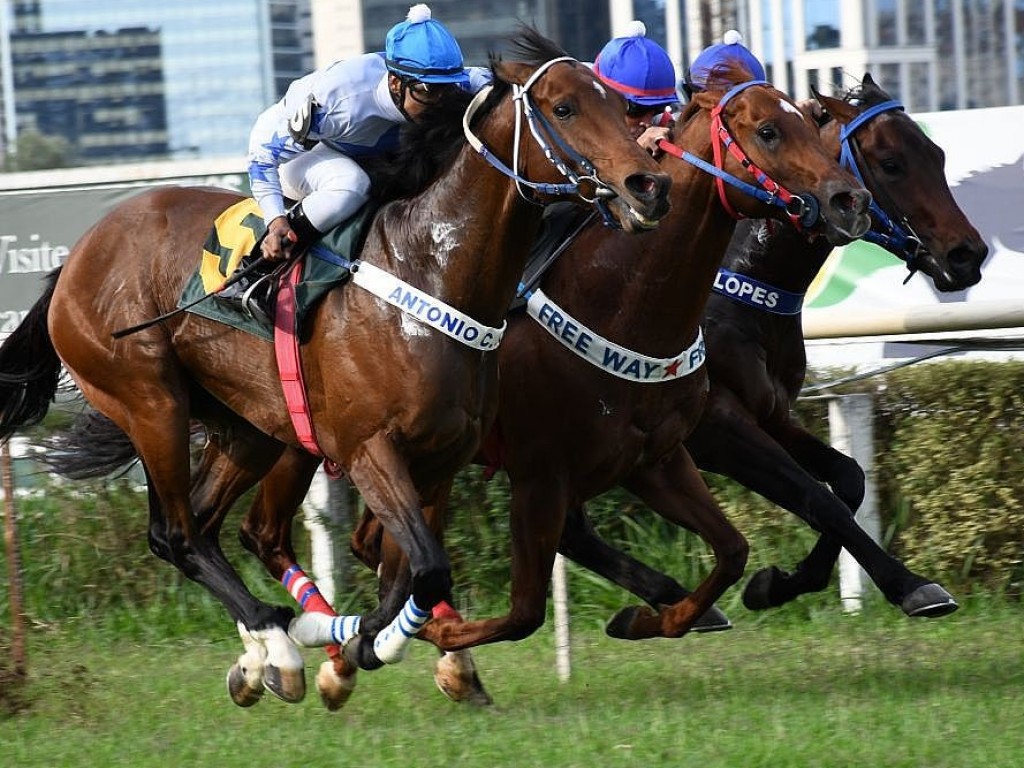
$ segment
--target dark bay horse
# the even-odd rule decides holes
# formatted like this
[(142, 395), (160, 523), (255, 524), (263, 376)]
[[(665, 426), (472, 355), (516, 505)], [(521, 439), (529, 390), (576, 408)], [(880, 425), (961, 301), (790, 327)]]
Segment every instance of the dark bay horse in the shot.
[[(270, 470), (287, 446), (299, 446), (283, 396), (272, 345), (252, 335), (189, 313), (119, 339), (113, 334), (174, 309), (216, 216), (240, 198), (234, 194), (203, 189), (165, 188), (141, 194), (113, 210), (82, 237), (31, 312), (0, 349), (0, 440), (42, 417), (53, 398), (62, 361), (91, 405), (124, 433), (142, 461), (149, 482), (149, 547), (223, 602), (246, 642), (247, 656), (265, 663), (267, 687), (287, 701), (301, 700), (305, 690), (301, 655), (287, 635), (292, 609), (265, 604), (250, 593), (219, 548), (220, 502), (237, 496)], [(576, 190), (598, 200), (628, 232), (649, 228), (668, 211), (668, 178), (624, 128), (624, 100), (601, 86), (590, 70), (529, 28), (517, 38), (524, 61), (492, 61), (495, 83), (485, 102), (474, 99), (478, 117), (464, 128), (482, 147), (460, 140), (462, 113), (453, 114), (452, 129), (418, 153), (443, 157), (437, 176), (420, 194), (390, 203), (377, 214), (361, 258), (458, 310), (479, 324), (496, 329), (502, 322), (541, 218), (535, 197)], [(301, 355), (310, 409), (321, 451), (345, 471), (412, 563), (411, 599), (406, 608), (426, 611), (450, 595), (450, 564), (421, 511), (447, 490), (456, 471), (473, 457), (496, 409), (497, 356), (458, 343), (421, 324), (365, 291), (350, 287), (328, 293), (311, 314)], [(190, 420), (204, 423), (210, 436), (195, 483), (190, 483)], [(383, 605), (374, 616), (380, 628), (400, 612)], [(384, 639), (402, 642), (398, 620)], [(393, 662), (401, 657), (402, 644), (385, 648)]]
[[(800, 314), (773, 314), (716, 294), (710, 298), (705, 316), (711, 386), (707, 409), (686, 444), (700, 468), (730, 477), (798, 516), (823, 535), (810, 553), (791, 573), (773, 566), (754, 574), (744, 592), (744, 604), (753, 610), (781, 605), (804, 593), (826, 588), (841, 547), (847, 548), (889, 600), (911, 616), (941, 616), (957, 608), (946, 591), (910, 571), (876, 545), (852, 518), (864, 498), (864, 473), (855, 461), (821, 441), (796, 421), (791, 411), (805, 379), (806, 361)], [(821, 126), (822, 139), (834, 154), (859, 165), (861, 176), (879, 208), (869, 239), (880, 244), (929, 277), (939, 291), (959, 291), (978, 283), (988, 247), (953, 199), (944, 174), (944, 154), (894, 100), (866, 75), (861, 87), (845, 98), (856, 103), (861, 114), (853, 132), (832, 120)], [(793, 294), (804, 294), (831, 250), (826, 245), (798, 239), (781, 227), (768, 234), (761, 222), (741, 226), (729, 247), (723, 267)], [(831, 101), (823, 100), (826, 111), (832, 111)]]
[[(708, 385), (698, 324), (715, 275), (735, 225), (730, 209), (748, 216), (789, 218), (731, 185), (716, 189), (716, 178), (695, 165), (667, 156), (660, 164), (673, 176), (673, 213), (658, 230), (627, 241), (616, 234), (588, 227), (559, 257), (530, 298), (532, 316), (511, 314), (508, 334), (500, 352), (499, 417), (503, 463), (511, 481), (512, 579), (511, 610), (506, 616), (472, 622), (439, 615), (420, 632), (444, 650), (463, 649), (483, 643), (524, 638), (543, 624), (550, 571), (567, 512), (617, 484), (629, 489), (664, 517), (698, 532), (714, 551), (717, 563), (703, 583), (686, 596), (620, 612), (609, 627), (616, 636), (632, 639), (682, 636), (744, 572), (747, 543), (723, 516), (682, 443), (700, 415)], [(846, 243), (867, 231), (869, 196), (822, 147), (816, 129), (782, 93), (761, 82), (728, 92), (699, 94), (681, 117), (675, 141), (709, 166), (719, 157), (733, 177), (749, 178), (745, 169), (750, 161), (781, 186), (819, 202), (826, 232), (833, 242)], [(369, 523), (361, 528), (355, 542), (370, 565), (379, 557), (386, 563), (381, 579), (401, 595), (407, 588), (395, 565), (401, 553)], [(745, 150), (745, 158), (719, 153), (720, 141)], [(304, 613), (295, 624), (327, 626), (321, 617)], [(601, 348), (596, 365), (580, 353)]]

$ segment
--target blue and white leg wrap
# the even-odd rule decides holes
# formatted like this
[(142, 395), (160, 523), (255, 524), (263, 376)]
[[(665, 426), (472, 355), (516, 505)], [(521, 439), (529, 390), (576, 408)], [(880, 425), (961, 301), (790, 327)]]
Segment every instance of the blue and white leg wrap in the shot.
[(430, 618), (430, 613), (422, 610), (416, 605), (413, 598), (409, 597), (401, 612), (396, 619), (379, 633), (374, 642), (374, 653), (383, 664), (393, 664), (402, 660), (411, 641)]
[(320, 613), (303, 613), (291, 621), (289, 628), (289, 635), (294, 642), (301, 646), (308, 647), (315, 647), (333, 644), (344, 647), (350, 640), (358, 634), (361, 623), (361, 616), (356, 615), (344, 616), (330, 616)]

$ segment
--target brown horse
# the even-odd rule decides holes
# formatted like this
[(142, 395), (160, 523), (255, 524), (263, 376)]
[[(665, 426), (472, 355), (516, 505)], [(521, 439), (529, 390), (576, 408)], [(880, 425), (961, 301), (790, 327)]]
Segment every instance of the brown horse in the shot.
[[(774, 607), (827, 586), (841, 546), (852, 552), (888, 599), (910, 616), (941, 616), (956, 610), (956, 601), (940, 586), (912, 572), (882, 550), (852, 518), (864, 498), (864, 473), (853, 460), (820, 441), (796, 421), (791, 411), (805, 379), (806, 361), (799, 310), (804, 294), (831, 251), (830, 245), (764, 221), (741, 222), (729, 246), (704, 315), (710, 385), (707, 405), (685, 444), (699, 468), (730, 477), (794, 513), (824, 535), (792, 574), (773, 566), (756, 573), (744, 591), (744, 604), (753, 610)], [(825, 112), (820, 135), (825, 146), (863, 179), (874, 197), (872, 229), (864, 235), (931, 278), (940, 291), (962, 290), (979, 282), (988, 247), (954, 201), (943, 174), (944, 154), (903, 111), (867, 74), (861, 87), (845, 95), (846, 104), (856, 104), (855, 118), (848, 119), (849, 106), (818, 95)], [(581, 505), (572, 509), (559, 546), (564, 554), (655, 605), (679, 599), (688, 592), (677, 582), (640, 564), (596, 537)], [(759, 289), (772, 302), (741, 301), (742, 285), (750, 297)]]
[[(716, 270), (735, 225), (728, 208), (750, 216), (786, 216), (730, 185), (719, 202), (715, 178), (671, 156), (661, 163), (674, 176), (674, 213), (657, 235), (648, 234), (627, 242), (617, 235), (589, 227), (547, 272), (531, 300), (543, 325), (521, 313), (510, 316), (508, 334), (500, 353), (499, 418), (504, 461), (512, 486), (512, 607), (508, 616), (472, 622), (438, 614), (420, 633), (445, 650), (464, 649), (481, 643), (524, 638), (543, 623), (550, 571), (566, 511), (618, 484), (633, 491), (664, 516), (699, 532), (714, 550), (718, 562), (710, 575), (694, 592), (654, 610), (627, 608), (611, 623), (612, 634), (632, 638), (683, 635), (743, 573), (747, 544), (718, 508), (681, 443), (699, 415), (707, 387), (698, 322)], [(779, 184), (819, 201), (826, 231), (834, 242), (847, 242), (867, 231), (869, 195), (822, 149), (815, 129), (784, 95), (762, 83), (733, 92), (700, 94), (682, 117), (676, 140), (707, 165), (724, 139), (747, 151), (741, 160), (727, 153), (723, 162), (735, 180), (751, 161)], [(274, 492), (275, 506), (253, 507), (249, 529), (269, 530), (269, 519), (300, 499), (305, 486), (295, 487), (295, 466), (303, 460), (290, 451), (261, 484), (264, 503)], [(391, 595), (404, 595), (409, 585), (397, 567), (401, 554), (371, 523), (363, 526), (353, 542), (369, 565), (384, 560), (382, 582)], [(295, 621), (308, 643), (330, 640), (333, 621), (307, 612)], [(622, 347), (615, 353), (606, 345), (603, 371), (577, 354), (612, 338)], [(282, 551), (288, 528), (278, 517), (276, 538), (268, 535), (262, 551)], [(713, 129), (714, 115), (720, 112), (730, 136)], [(439, 503), (435, 527), (443, 528)], [(551, 342), (553, 332), (564, 344)]]
[[(0, 440), (46, 413), (62, 361), (89, 402), (127, 435), (145, 468), (149, 488), (151, 549), (223, 601), (247, 643), (247, 657), (266, 662), (266, 686), (290, 702), (304, 696), (302, 658), (286, 633), (293, 611), (264, 603), (249, 593), (218, 545), (220, 500), (240, 494), (270, 469), (286, 447), (299, 445), (279, 383), (273, 347), (256, 337), (189, 312), (121, 339), (113, 333), (174, 309), (216, 216), (240, 198), (222, 191), (170, 188), (145, 193), (123, 204), (95, 225), (78, 243), (44, 295), (0, 350)], [(438, 177), (419, 195), (390, 203), (377, 214), (361, 258), (490, 328), (501, 324), (541, 217), (530, 185), (544, 194), (565, 190), (563, 175), (580, 182), (628, 232), (650, 227), (667, 212), (669, 179), (630, 137), (623, 123), (624, 101), (600, 85), (590, 70), (529, 28), (516, 39), (524, 62), (492, 61), (494, 84), (470, 128), (481, 149), (459, 140), (461, 112), (434, 145), (416, 147), (421, 157), (445, 156)], [(445, 552), (423, 519), (422, 509), (446, 491), (455, 472), (472, 458), (495, 412), (497, 356), (458, 343), (405, 315), (366, 291), (351, 287), (330, 292), (311, 314), (302, 353), (310, 410), (323, 454), (342, 467), (409, 558), (413, 572), (409, 610), (425, 610), (450, 597), (450, 566)], [(191, 418), (206, 424), (210, 442), (190, 494), (189, 431)], [(395, 630), (386, 636), (388, 661), (401, 658)], [(236, 680), (234, 692), (243, 699), (255, 695)], [(495, 160), (513, 179), (492, 171)], [(378, 617), (380, 627), (397, 612)], [(529, 121), (532, 137), (519, 129)]]

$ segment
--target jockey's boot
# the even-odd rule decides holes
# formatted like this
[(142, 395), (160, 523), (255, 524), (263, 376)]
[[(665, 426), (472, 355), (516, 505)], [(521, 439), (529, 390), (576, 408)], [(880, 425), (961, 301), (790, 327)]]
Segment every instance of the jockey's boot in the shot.
[[(243, 311), (262, 324), (272, 324), (278, 274), (286, 262), (262, 260), (251, 272), (215, 295), (218, 299)], [(299, 258), (323, 234), (311, 224), (298, 203), (286, 213), (289, 224), (298, 239), (293, 243), (287, 263)], [(252, 251), (241, 259), (236, 272), (247, 268), (257, 262), (261, 253), (262, 236)]]

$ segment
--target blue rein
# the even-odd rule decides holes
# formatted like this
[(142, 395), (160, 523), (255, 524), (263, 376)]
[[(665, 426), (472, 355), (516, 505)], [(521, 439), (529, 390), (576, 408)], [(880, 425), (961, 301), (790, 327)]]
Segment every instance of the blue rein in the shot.
[[(861, 239), (879, 245), (905, 262), (912, 273), (916, 271), (915, 262), (923, 247), (922, 240), (913, 232), (905, 216), (899, 222), (890, 217), (873, 198), (869, 209), (878, 225), (872, 227)], [(852, 144), (853, 136), (857, 129), (878, 115), (890, 111), (906, 109), (899, 100), (889, 100), (866, 109), (847, 125), (841, 127), (839, 138), (841, 147), (840, 164), (856, 176), (862, 185), (866, 184), (854, 155)]]

